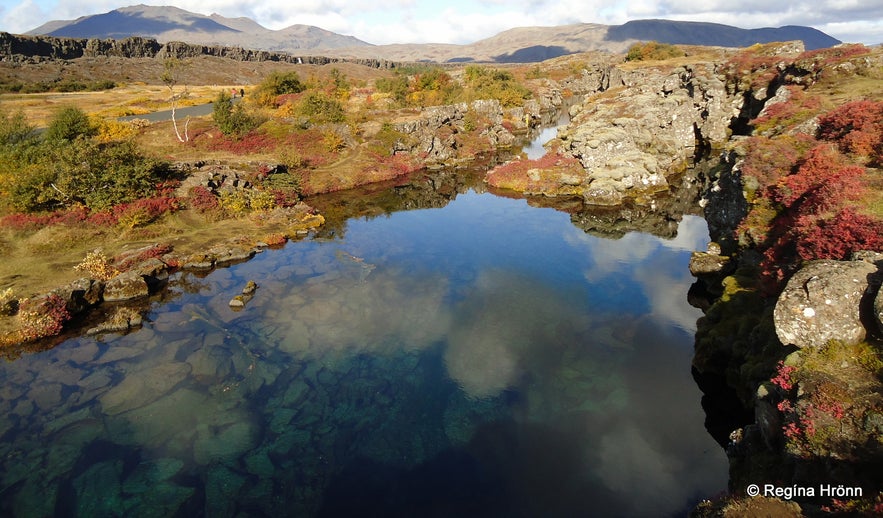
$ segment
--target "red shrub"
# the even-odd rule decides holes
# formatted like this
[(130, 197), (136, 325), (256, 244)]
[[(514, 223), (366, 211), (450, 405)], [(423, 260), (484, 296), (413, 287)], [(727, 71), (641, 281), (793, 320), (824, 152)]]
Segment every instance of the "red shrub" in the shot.
[(275, 203), (276, 206), (286, 208), (293, 207), (299, 203), (300, 199), (297, 191), (289, 189), (276, 189), (271, 191), (274, 197)]
[(883, 145), (883, 102), (861, 100), (847, 103), (832, 111), (820, 118), (818, 134), (819, 138), (836, 142), (843, 152), (852, 153), (861, 156), (874, 158), (880, 162), (880, 152)]
[(264, 152), (270, 152), (276, 149), (278, 142), (272, 137), (266, 134), (252, 131), (239, 138), (232, 138), (224, 136), (217, 137), (209, 146), (209, 149), (227, 151), (239, 155), (246, 155)]
[(53, 213), (35, 214), (17, 213), (6, 216), (2, 219), (2, 223), (5, 228), (10, 228), (16, 230), (35, 230), (46, 226), (60, 224), (75, 226), (81, 224), (89, 219), (89, 212), (87, 208), (83, 207), (76, 207), (71, 209), (52, 212)]
[(772, 383), (786, 391), (790, 391), (794, 385), (794, 381), (791, 377), (797, 369), (792, 366), (785, 365), (783, 361), (779, 361), (776, 370), (776, 375), (771, 380)]
[(324, 141), (324, 134), (319, 130), (315, 128), (311, 128), (305, 130), (295, 131), (288, 135), (285, 140), (281, 145), (286, 147), (293, 148), (301, 157), (307, 166), (312, 167), (320, 167), (328, 163), (340, 153), (336, 152), (329, 152)]
[(812, 225), (806, 225), (798, 228), (799, 235), (796, 244), (796, 252), (803, 260), (820, 259), (834, 259), (841, 260), (846, 259), (854, 252), (864, 250), (883, 250), (883, 222), (858, 213), (849, 206), (840, 210), (833, 218), (814, 221)]
[(804, 68), (817, 70), (830, 67), (844, 62), (852, 58), (870, 53), (870, 49), (862, 44), (846, 44), (838, 46), (807, 51), (799, 55), (795, 61)]
[(109, 227), (114, 226), (119, 222), (117, 215), (112, 211), (105, 211), (91, 214), (87, 220), (89, 224), (101, 227)]
[(190, 207), (198, 212), (203, 213), (213, 211), (219, 209), (219, 199), (211, 190), (203, 186), (195, 186), (188, 191), (188, 204)]
[(742, 166), (743, 175), (754, 177), (762, 189), (775, 184), (783, 177), (791, 174), (795, 166), (805, 153), (808, 138), (779, 137), (774, 139), (762, 137), (752, 137), (747, 141), (746, 154)]
[(160, 196), (156, 197), (140, 199), (130, 203), (117, 205), (112, 209), (117, 218), (137, 212), (143, 212), (151, 221), (156, 219), (168, 212), (174, 212), (180, 209), (180, 202), (176, 197)]
[(21, 325), (19, 331), (21, 341), (30, 341), (45, 337), (58, 335), (63, 329), (64, 325), (71, 317), (65, 300), (56, 294), (51, 294), (41, 299), (31, 300), (24, 303), (20, 309)]
[(860, 180), (864, 173), (863, 169), (857, 166), (845, 165), (845, 159), (830, 145), (822, 144), (812, 149), (799, 166), (796, 172), (781, 179), (772, 192), (773, 199), (788, 208), (796, 207), (799, 203), (798, 211), (802, 214), (818, 213), (842, 205), (845, 201), (856, 199), (861, 193), (862, 186)]
[(46, 225), (52, 216), (48, 215), (16, 213), (3, 217), (1, 221), (3, 227), (19, 231), (30, 230), (35, 230)]

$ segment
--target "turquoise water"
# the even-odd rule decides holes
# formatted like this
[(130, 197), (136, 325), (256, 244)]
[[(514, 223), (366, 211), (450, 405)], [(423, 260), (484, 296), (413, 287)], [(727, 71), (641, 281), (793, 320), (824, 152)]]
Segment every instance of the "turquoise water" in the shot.
[[(699, 392), (690, 375), (693, 335), (700, 312), (687, 304), (689, 252), (706, 246), (707, 230), (703, 219), (685, 215), (673, 240), (632, 232), (616, 240), (591, 236), (572, 225), (568, 214), (470, 190), (443, 207), (395, 212), (341, 221), (324, 237), (295, 242), (207, 276), (177, 273), (163, 302), (154, 305), (142, 329), (124, 336), (74, 338), (51, 350), (0, 365), (0, 515), (31, 516), (681, 516), (701, 498), (712, 497), (726, 488), (727, 468), (725, 455), (704, 429)], [(226, 304), (251, 279), (261, 286), (243, 310), (234, 312)]]

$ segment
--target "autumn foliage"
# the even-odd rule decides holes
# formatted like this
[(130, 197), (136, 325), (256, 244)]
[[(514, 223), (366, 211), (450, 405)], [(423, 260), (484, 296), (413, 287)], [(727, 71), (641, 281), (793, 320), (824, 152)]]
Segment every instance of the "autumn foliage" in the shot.
[(880, 165), (883, 161), (883, 102), (877, 102), (866, 100), (860, 100), (845, 104), (829, 113), (819, 119), (819, 138), (837, 143), (842, 152), (856, 155), (860, 160)]
[(809, 135), (782, 135), (776, 138), (754, 137), (748, 140), (742, 170), (755, 188), (752, 208), (738, 229), (742, 244), (753, 246), (762, 254), (761, 272), (767, 292), (776, 293), (781, 285), (803, 261), (818, 259), (847, 259), (854, 252), (862, 250), (883, 250), (883, 222), (878, 217), (861, 211), (861, 201), (868, 193), (865, 163), (880, 163), (880, 153), (883, 148), (883, 103), (870, 101), (856, 101), (843, 105), (819, 118), (818, 140)]

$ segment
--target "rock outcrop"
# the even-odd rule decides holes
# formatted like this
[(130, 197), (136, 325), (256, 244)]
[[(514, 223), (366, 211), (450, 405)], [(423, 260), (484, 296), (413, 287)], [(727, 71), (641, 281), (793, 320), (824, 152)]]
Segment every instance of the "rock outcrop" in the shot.
[(783, 344), (792, 344), (798, 347), (822, 347), (831, 340), (837, 340), (846, 344), (857, 344), (865, 338), (866, 330), (861, 320), (860, 305), (869, 285), (869, 278), (878, 271), (876, 265), (862, 261), (844, 261), (820, 260), (811, 262), (794, 274), (779, 297), (774, 312), (776, 333)]
[(16, 35), (0, 31), (0, 61), (22, 62), (49, 59), (60, 59), (69, 60), (88, 57), (154, 58), (158, 59), (173, 58), (181, 59), (202, 56), (209, 56), (227, 58), (239, 61), (260, 62), (266, 61), (287, 63), (320, 65), (342, 62), (351, 62), (375, 68), (395, 68), (397, 63), (382, 59), (353, 59), (291, 54), (290, 53), (247, 49), (239, 47), (199, 45), (174, 41), (160, 44), (155, 38), (131, 37), (120, 40), (87, 38), (61, 38), (45, 36)]
[(394, 129), (407, 137), (396, 143), (394, 151), (420, 155), (427, 164), (449, 164), (470, 159), (481, 153), (511, 146), (515, 143), (516, 139), (512, 132), (503, 125), (504, 117), (514, 121), (512, 125), (527, 130), (523, 107), (515, 116), (506, 113), (498, 100), (477, 100), (470, 103), (461, 103), (450, 105), (428, 107), (420, 112), (418, 116), (394, 123)]
[(584, 102), (571, 108), (571, 123), (559, 133), (561, 153), (578, 159), (586, 171), (582, 192), (586, 203), (597, 205), (618, 205), (625, 199), (666, 190), (668, 186), (667, 177), (682, 170), (687, 161), (710, 147), (723, 144), (727, 137), (727, 127), (735, 100), (728, 98), (724, 82), (711, 63), (682, 66), (666, 73), (645, 69), (628, 72), (612, 68), (603, 74), (586, 74), (588, 85), (596, 84), (601, 93), (587, 97)]

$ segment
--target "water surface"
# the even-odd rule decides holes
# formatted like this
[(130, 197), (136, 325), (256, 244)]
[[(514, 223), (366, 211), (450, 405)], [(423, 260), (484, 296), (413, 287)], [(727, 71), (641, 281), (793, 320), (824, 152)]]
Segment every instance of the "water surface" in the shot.
[[(706, 246), (707, 230), (703, 219), (685, 215), (673, 240), (632, 232), (616, 240), (592, 236), (573, 226), (567, 213), (529, 206), (527, 202), (469, 190), (445, 206), (332, 222), (328, 237), (295, 242), (204, 277), (178, 273), (164, 302), (155, 304), (142, 330), (126, 335), (71, 339), (52, 350), (0, 365), (0, 514), (22, 516), (651, 516), (682, 515), (696, 502), (726, 489), (726, 456), (704, 429), (699, 393), (689, 373), (697, 311), (686, 303), (689, 252)], [(227, 303), (251, 279), (261, 286), (243, 311), (232, 311)]]

